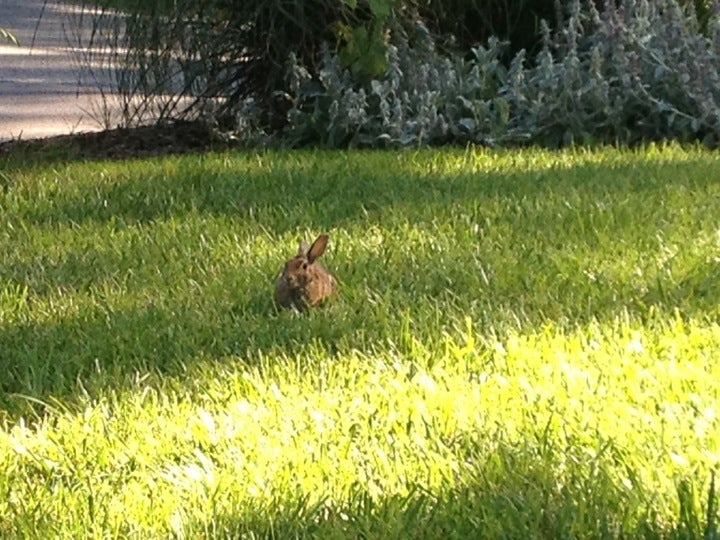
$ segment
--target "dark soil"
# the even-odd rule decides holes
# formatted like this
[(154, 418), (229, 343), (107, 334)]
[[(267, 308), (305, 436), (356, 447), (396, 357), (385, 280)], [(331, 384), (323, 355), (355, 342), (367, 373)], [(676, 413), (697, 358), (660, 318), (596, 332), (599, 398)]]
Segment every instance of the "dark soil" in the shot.
[(64, 159), (110, 159), (182, 154), (227, 149), (230, 145), (226, 142), (222, 141), (205, 125), (199, 122), (182, 121), (159, 125), (116, 129), (97, 132), (64, 135), (39, 139), (15, 140), (0, 142), (0, 156), (21, 157), (33, 158), (35, 156)]

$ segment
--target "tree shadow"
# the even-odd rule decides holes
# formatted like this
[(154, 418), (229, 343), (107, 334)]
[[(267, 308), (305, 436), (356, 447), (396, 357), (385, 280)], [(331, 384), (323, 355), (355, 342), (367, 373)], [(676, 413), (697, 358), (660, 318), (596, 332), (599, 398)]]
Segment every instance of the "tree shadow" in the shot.
[[(218, 359), (237, 356), (251, 361), (272, 351), (297, 351), (314, 343), (327, 351), (368, 350), (400, 333), (410, 317), (417, 328), (435, 328), (438, 335), (423, 335), (431, 342), (443, 333), (442, 322), (469, 316), (481, 327), (538, 327), (550, 321), (573, 325), (609, 319), (628, 312), (641, 318), (654, 308), (696, 316), (716, 315), (718, 264), (699, 263), (679, 282), (648, 275), (636, 284), (624, 276), (588, 276), (578, 244), (591, 254), (609, 241), (631, 247), (635, 239), (635, 224), (646, 218), (656, 219), (659, 234), (673, 231), (673, 207), (663, 204), (675, 190), (698, 188), (698, 198), (706, 197), (718, 180), (715, 176), (681, 180), (677, 185), (637, 177), (633, 164), (611, 168), (590, 164), (577, 166), (575, 175), (559, 175), (553, 169), (463, 174), (423, 170), (420, 160), (384, 153), (386, 175), (360, 169), (352, 154), (330, 153), (324, 162), (332, 172), (315, 170), (296, 153), (247, 156), (230, 153), (218, 155), (229, 162), (218, 169), (216, 156), (134, 166), (59, 193), (57, 197), (13, 211), (24, 227), (57, 231), (57, 225), (98, 227), (101, 232), (121, 227), (141, 229), (171, 219), (220, 217), (229, 221), (221, 230), (267, 231), (272, 241), (305, 228), (362, 234), (378, 223), (402, 236), (403, 226), (422, 225), (430, 232), (437, 215), (446, 215), (448, 207), (458, 211), (449, 227), (473, 236), (474, 250), (459, 254), (432, 243), (432, 238), (374, 244), (361, 237), (351, 254), (336, 244), (328, 262), (343, 285), (336, 306), (300, 318), (276, 313), (272, 304), (272, 277), (293, 247), (278, 249), (278, 260), (256, 257), (246, 269), (229, 267), (211, 283), (199, 282), (196, 297), (175, 293), (173, 287), (153, 284), (147, 299), (140, 302), (141, 280), (123, 289), (133, 301), (107, 302), (94, 298), (65, 316), (31, 322), (6, 317), (0, 328), (0, 370), (7, 374), (0, 381), (7, 412), (22, 411), (21, 402), (10, 395), (25, 395), (44, 402), (51, 398), (72, 400), (71, 390), (104, 379), (108, 385), (131, 380), (135, 372), (151, 372), (180, 377), (197, 358)], [(0, 280), (28, 290), (27, 298), (49, 299), (58, 289), (90, 297), (116, 278), (124, 256), (79, 245), (68, 244), (58, 259), (15, 257), (0, 268)], [(129, 269), (155, 268), (162, 274), (173, 261), (167, 251), (172, 239)], [(589, 234), (595, 213), (609, 209), (615, 213), (598, 239)], [(502, 229), (504, 242), (486, 241), (483, 230)], [(193, 273), (181, 268), (177, 280), (195, 280)], [(624, 204), (628, 198), (641, 198), (644, 204)], [(651, 252), (652, 247), (638, 246), (640, 256)], [(648, 216), (632, 215), (640, 205)], [(527, 268), (544, 268), (546, 272), (529, 272)], [(237, 246), (252, 253), (252, 246)]]
[[(237, 504), (235, 513), (225, 511), (206, 516), (201, 522), (189, 523), (185, 532), (192, 536), (210, 528), (224, 537), (313, 538), (549, 538), (696, 538), (713, 531), (713, 523), (706, 523), (707, 513), (682, 512), (674, 522), (656, 514), (655, 501), (641, 485), (627, 486), (614, 477), (606, 463), (587, 462), (559, 465), (521, 445), (517, 448), (502, 447), (489, 453), (474, 449), (477, 465), (462, 479), (432, 492), (420, 486), (411, 487), (409, 493), (400, 495), (391, 493), (372, 496), (360, 486), (340, 505), (323, 500), (311, 502), (307, 496), (284, 492), (275, 494), (270, 504), (245, 505)], [(702, 506), (707, 507), (709, 498), (703, 496)]]
[[(330, 356), (351, 351), (372, 351), (379, 343), (394, 342), (400, 353), (412, 355), (412, 343), (406, 343), (408, 332), (427, 345), (442, 347), (442, 339), (463, 317), (470, 317), (477, 328), (501, 333), (509, 329), (534, 330), (550, 323), (572, 327), (629, 315), (640, 320), (653, 314), (678, 312), (687, 317), (715, 317), (720, 270), (718, 264), (696, 265), (687, 279), (678, 283), (653, 280), (645, 287), (606, 279), (589, 287), (583, 274), (563, 277), (500, 271), (484, 277), (471, 253), (463, 260), (441, 261), (431, 247), (392, 254), (389, 261), (384, 253), (357, 253), (351, 261), (338, 261), (330, 268), (342, 278), (340, 294), (327, 305), (303, 315), (277, 311), (272, 300), (272, 280), (257, 281), (238, 276), (230, 269), (214, 281), (180, 292), (129, 289), (125, 298), (103, 297), (101, 288), (89, 292), (84, 284), (78, 284), (77, 307), (66, 314), (30, 322), (7, 311), (0, 332), (0, 373), (0, 407), (13, 418), (35, 408), (26, 398), (38, 403), (57, 401), (70, 404), (77, 399), (78, 386), (101, 396), (104, 388), (132, 387), (137, 377), (148, 373), (182, 380), (197, 362), (221, 362), (227, 358), (252, 364), (273, 356), (302, 358), (318, 350)], [(30, 304), (53, 291), (37, 290), (25, 298)], [(258, 275), (270, 275), (271, 261), (262, 262)], [(352, 272), (358, 267), (383, 270), (360, 275)], [(15, 269), (19, 278), (24, 270)]]
[(241, 291), (232, 297), (216, 300), (213, 307), (200, 308), (162, 299), (122, 309), (105, 303), (82, 308), (73, 315), (42, 322), (17, 322), (0, 326), (0, 340), (3, 352), (0, 356), (0, 407), (12, 416), (27, 411), (27, 397), (37, 404), (61, 401), (70, 405), (76, 397), (77, 385), (93, 394), (109, 385), (118, 390), (134, 384), (132, 379), (147, 374), (183, 378), (198, 360), (220, 360), (231, 356), (251, 362), (271, 353), (292, 354), (312, 345), (333, 352), (347, 330), (342, 325), (334, 324), (330, 314), (320, 312), (303, 318), (291, 312), (278, 312), (272, 302), (271, 289), (265, 290)]
[[(60, 194), (51, 201), (41, 201), (23, 209), (19, 216), (27, 223), (41, 226), (68, 223), (74, 224), (120, 222), (131, 225), (184, 216), (191, 211), (206, 215), (227, 216), (240, 221), (265, 222), (269, 229), (278, 234), (309, 224), (340, 228), (354, 222), (367, 222), (384, 218), (386, 211), (399, 211), (409, 218), (420, 209), (464, 203), (478, 206), (478, 211), (499, 201), (516, 201), (513, 219), (539, 223), (570, 213), (576, 218), (584, 209), (569, 206), (594, 197), (611, 199), (619, 194), (639, 196), (665, 193), (669, 186), (662, 182), (651, 182), (637, 175), (637, 164), (620, 165), (610, 168), (601, 164), (586, 163), (572, 167), (576, 173), (569, 178), (550, 168), (517, 172), (481, 172), (469, 174), (424, 171), (410, 157), (378, 152), (378, 167), (370, 171), (362, 170), (363, 162), (346, 153), (326, 153), (326, 171), (314, 170), (303, 161), (302, 155), (290, 152), (261, 155), (230, 152), (202, 157), (192, 156), (173, 164), (150, 164), (119, 171)], [(682, 183), (678, 189), (690, 184), (701, 190), (718, 182), (713, 176)], [(642, 165), (667, 171), (669, 165), (659, 160), (655, 165), (648, 161)], [(4, 189), (11, 189), (13, 171), (5, 174)], [(552, 196), (567, 191), (568, 198)], [(218, 169), (218, 160), (229, 162)]]

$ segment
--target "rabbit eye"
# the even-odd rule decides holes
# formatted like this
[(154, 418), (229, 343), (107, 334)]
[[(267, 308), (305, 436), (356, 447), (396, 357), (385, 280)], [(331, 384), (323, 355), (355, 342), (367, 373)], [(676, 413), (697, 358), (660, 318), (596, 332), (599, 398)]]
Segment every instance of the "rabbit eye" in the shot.
[(307, 262), (303, 262), (302, 264), (302, 268), (305, 269), (307, 269), (308, 265), (308, 263)]

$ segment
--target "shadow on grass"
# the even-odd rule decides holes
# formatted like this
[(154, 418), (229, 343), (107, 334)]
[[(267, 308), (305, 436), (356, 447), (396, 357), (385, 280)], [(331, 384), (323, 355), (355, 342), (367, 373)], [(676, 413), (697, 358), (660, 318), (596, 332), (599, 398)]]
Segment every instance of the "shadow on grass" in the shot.
[(72, 405), (79, 385), (94, 394), (108, 387), (120, 389), (148, 373), (182, 379), (197, 361), (221, 361), (229, 357), (252, 365), (268, 357), (306, 358), (315, 353), (326, 357), (353, 351), (373, 351), (377, 346), (398, 348), (398, 352), (413, 357), (412, 339), (420, 340), (426, 347), (443, 347), (443, 336), (462, 328), (464, 317), (471, 317), (479, 332), (539, 328), (551, 321), (568, 327), (612, 319), (625, 314), (641, 320), (652, 314), (677, 312), (686, 317), (711, 317), (716, 315), (720, 265), (698, 265), (687, 279), (674, 286), (657, 281), (649, 288), (636, 289), (624, 282), (603, 282), (589, 288), (584, 278), (557, 280), (557, 276), (501, 272), (486, 284), (478, 273), (466, 271), (471, 259), (459, 261), (456, 266), (423, 273), (421, 269), (440, 264), (432, 251), (413, 252), (413, 261), (400, 259), (392, 263), (409, 270), (413, 280), (401, 273), (392, 279), (383, 273), (353, 277), (350, 273), (354, 264), (366, 269), (383, 267), (380, 258), (365, 255), (338, 267), (336, 273), (348, 279), (332, 303), (305, 315), (276, 311), (272, 301), (272, 283), (238, 287), (231, 272), (208, 287), (224, 293), (208, 294), (192, 290), (177, 296), (164, 292), (137, 298), (126, 304), (94, 298), (93, 303), (81, 305), (73, 314), (40, 322), (25, 322), (21, 319), (0, 324), (0, 374), (0, 405), (12, 418), (35, 408), (25, 396), (41, 403), (56, 400)]
[(256, 361), (269, 352), (292, 355), (312, 346), (331, 352), (337, 348), (346, 328), (332, 324), (332, 319), (319, 314), (304, 318), (289, 312), (277, 313), (268, 291), (259, 291), (236, 302), (218, 302), (213, 310), (201, 311), (179, 304), (149, 305), (124, 309), (102, 306), (84, 307), (80, 313), (49, 322), (26, 324), (5, 324), (0, 327), (0, 341), (3, 351), (0, 357), (0, 407), (11, 415), (22, 412), (28, 397), (41, 403), (56, 400), (72, 403), (78, 384), (92, 393), (108, 385), (117, 389), (148, 373), (181, 378), (197, 359), (220, 359), (232, 355), (249, 362)]
[[(618, 194), (640, 197), (666, 193), (673, 164), (646, 162), (613, 166), (582, 164), (573, 167), (573, 174), (560, 173), (550, 168), (517, 172), (439, 173), (424, 171), (407, 155), (377, 153), (374, 161), (348, 153), (337, 152), (319, 155), (283, 153), (254, 156), (264, 164), (256, 165), (252, 154), (231, 153), (179, 158), (168, 165), (147, 163), (124, 172), (108, 173), (119, 177), (70, 187), (50, 200), (36, 201), (19, 212), (23, 220), (34, 225), (122, 222), (129, 225), (182, 216), (191, 211), (207, 214), (228, 216), (241, 221), (260, 222), (276, 234), (306, 226), (341, 227), (356, 222), (370, 222), (387, 218), (387, 212), (399, 212), (410, 219), (422, 208), (465, 202), (491, 206), (499, 202), (511, 211), (510, 218), (541, 224), (565, 215), (582, 220), (581, 208), (572, 208), (573, 199), (611, 198)], [(679, 188), (692, 186), (701, 190), (717, 182), (716, 176), (706, 175), (698, 179), (680, 181)], [(638, 166), (662, 171), (663, 178), (637, 174)], [(648, 204), (656, 202), (660, 210), (663, 202), (649, 197)], [(307, 164), (323, 162), (323, 169)], [(367, 171), (368, 162), (374, 167)]]
[[(26, 227), (43, 227), (55, 235), (57, 224), (97, 224), (110, 229), (108, 223), (147, 224), (192, 212), (228, 217), (255, 236), (262, 227), (274, 236), (305, 228), (366, 230), (379, 223), (402, 236), (404, 225), (424, 224), (430, 237), (437, 220), (445, 221), (446, 242), (461, 233), (473, 249), (460, 253), (428, 243), (384, 242), (376, 251), (360, 251), (345, 260), (340, 249), (334, 256), (332, 269), (343, 283), (341, 309), (301, 318), (276, 315), (271, 304), (271, 284), (240, 289), (225, 276), (214, 290), (234, 291), (229, 298), (205, 297), (200, 304), (165, 293), (148, 305), (106, 306), (97, 303), (61, 320), (30, 323), (5, 321), (0, 327), (0, 390), (42, 400), (60, 396), (89, 380), (128, 381), (136, 371), (182, 376), (192, 359), (234, 356), (251, 359), (272, 351), (292, 351), (314, 342), (330, 353), (341, 348), (366, 350), (379, 343), (398, 340), (411, 312), (422, 338), (432, 342), (442, 335), (444, 322), (471, 316), (482, 327), (535, 326), (550, 321), (573, 324), (613, 317), (624, 310), (641, 316), (653, 306), (690, 315), (716, 313), (718, 265), (699, 262), (683, 281), (646, 276), (642, 283), (630, 283), (625, 276), (601, 276), (589, 285), (583, 256), (605, 250), (610, 243), (637, 249), (639, 256), (653, 256), (653, 246), (634, 246), (639, 228), (646, 227), (640, 238), (654, 240), (656, 234), (672, 235), (682, 215), (672, 203), (672, 194), (696, 191), (686, 202), (696, 214), (693, 233), (701, 218), (711, 224), (713, 214), (702, 211), (719, 179), (698, 165), (693, 178), (671, 172), (676, 165), (648, 162), (612, 166), (585, 164), (561, 173), (552, 169), (452, 174), (423, 169), (424, 161), (409, 154), (377, 153), (372, 170), (365, 170), (367, 153), (325, 153), (323, 159), (303, 159), (304, 153), (248, 154), (229, 153), (118, 166), (97, 180), (74, 183), (50, 197), (28, 202), (9, 212)], [(0, 269), (3, 280), (25, 285), (35, 294), (43, 296), (60, 287), (87, 292), (92, 285), (114, 278), (122, 262), (112, 254), (70, 245), (59, 262), (40, 261), (43, 272), (37, 272), (36, 261), (20, 257)], [(162, 257), (171, 240), (163, 239), (142, 264), (162, 272), (169, 263)], [(602, 235), (593, 235), (596, 217), (606, 210), (614, 213), (602, 218)], [(4, 173), (6, 194), (13, 189), (12, 172)], [(0, 397), (11, 411), (16, 399)], [(256, 261), (271, 275), (270, 261)], [(181, 268), (173, 279), (191, 278)]]
[[(649, 538), (656, 539), (717, 538), (717, 526), (720, 514), (707, 514), (710, 495), (703, 485), (695, 486), (690, 479), (679, 482), (677, 488), (682, 512), (672, 521), (656, 513), (653, 496), (643, 485), (626, 486), (607, 470), (607, 463), (587, 462), (587, 456), (575, 456), (581, 459), (572, 463), (555, 464), (552, 457), (536, 455), (537, 449), (502, 448), (482, 455), (476, 469), (469, 470), (468, 477), (455, 486), (431, 492), (417, 486), (406, 495), (386, 494), (373, 498), (359, 488), (340, 506), (321, 501), (312, 503), (304, 497), (287, 500), (288, 493), (278, 494), (271, 504), (237, 505), (237, 512), (213, 514), (201, 522), (188, 524), (186, 533), (191, 536), (210, 530), (219, 537), (305, 538), (406, 538), (429, 539), (505, 538)], [(699, 493), (698, 500), (690, 501), (687, 493)]]

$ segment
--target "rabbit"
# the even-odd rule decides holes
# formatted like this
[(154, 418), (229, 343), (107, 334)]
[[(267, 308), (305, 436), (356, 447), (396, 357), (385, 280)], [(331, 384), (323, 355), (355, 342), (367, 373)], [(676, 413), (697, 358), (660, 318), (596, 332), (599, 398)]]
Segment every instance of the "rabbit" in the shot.
[(336, 278), (327, 271), (316, 259), (324, 253), (328, 242), (328, 235), (320, 234), (310, 247), (303, 240), (299, 244), (298, 253), (291, 259), (286, 262), (283, 269), (277, 277), (275, 283), (275, 302), (281, 308), (294, 308), (300, 311), (317, 305), (335, 292), (338, 287)]

